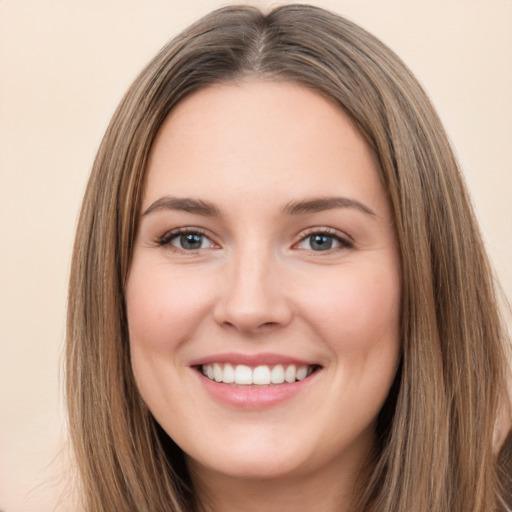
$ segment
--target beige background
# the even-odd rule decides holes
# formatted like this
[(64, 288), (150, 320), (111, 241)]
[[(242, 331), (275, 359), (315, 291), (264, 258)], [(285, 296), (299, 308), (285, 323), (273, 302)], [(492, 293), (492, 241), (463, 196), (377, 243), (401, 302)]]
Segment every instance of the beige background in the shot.
[[(204, 13), (227, 2), (216, 1), (128, 0), (0, 0), (0, 507), (10, 512), (27, 511), (73, 510), (72, 505), (59, 498), (65, 475), (65, 423), (61, 393), (60, 361), (64, 333), (66, 286), (74, 227), (85, 182), (99, 141), (117, 102), (139, 70), (171, 36)], [(337, 0), (311, 2), (340, 12), (369, 29), (397, 51), (419, 77), (436, 104), (464, 168), (491, 255), (508, 297), (512, 296), (512, 136), (512, 0)], [(253, 1), (254, 5), (267, 6), (285, 2)]]

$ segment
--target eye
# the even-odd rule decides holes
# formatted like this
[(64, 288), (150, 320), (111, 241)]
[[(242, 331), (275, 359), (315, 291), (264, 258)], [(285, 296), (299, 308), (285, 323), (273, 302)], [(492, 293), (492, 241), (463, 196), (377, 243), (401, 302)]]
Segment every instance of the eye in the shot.
[(310, 251), (320, 252), (353, 247), (353, 243), (336, 234), (325, 231), (320, 231), (309, 234), (303, 238), (295, 247), (299, 249), (312, 250)]
[(211, 248), (216, 245), (204, 234), (198, 231), (190, 231), (178, 230), (166, 234), (158, 240), (159, 245), (164, 246), (170, 246), (183, 251), (196, 251), (202, 249)]

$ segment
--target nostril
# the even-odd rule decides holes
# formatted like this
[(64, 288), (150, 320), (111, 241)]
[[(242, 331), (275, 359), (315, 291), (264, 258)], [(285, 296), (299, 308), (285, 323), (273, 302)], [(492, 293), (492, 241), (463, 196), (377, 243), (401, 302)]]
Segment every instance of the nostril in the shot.
[(272, 298), (241, 296), (231, 296), (229, 300), (219, 301), (214, 311), (214, 318), (219, 325), (242, 332), (251, 332), (255, 331), (262, 332), (270, 331), (288, 324), (292, 317), (291, 311), (283, 298), (279, 297)]
[(226, 321), (222, 322), (222, 326), (228, 329), (244, 333), (260, 333), (258, 334), (264, 333), (268, 331), (273, 331), (281, 325), (279, 322), (273, 322), (275, 321), (258, 323), (258, 321), (252, 321), (246, 318), (245, 321), (239, 321), (235, 323), (234, 322)]

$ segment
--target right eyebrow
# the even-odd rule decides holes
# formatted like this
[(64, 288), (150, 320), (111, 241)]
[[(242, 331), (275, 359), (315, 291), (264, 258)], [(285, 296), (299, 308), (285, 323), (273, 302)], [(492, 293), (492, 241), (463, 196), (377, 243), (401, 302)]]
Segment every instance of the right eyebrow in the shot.
[(363, 203), (354, 199), (343, 197), (320, 197), (318, 198), (313, 198), (300, 201), (292, 201), (286, 205), (283, 211), (289, 215), (296, 215), (313, 213), (338, 208), (353, 208), (372, 217), (377, 217), (376, 213)]
[(155, 211), (166, 210), (184, 211), (185, 212), (206, 216), (220, 216), (220, 210), (212, 203), (191, 198), (182, 198), (171, 196), (163, 196), (155, 201), (144, 211), (143, 216), (147, 215)]

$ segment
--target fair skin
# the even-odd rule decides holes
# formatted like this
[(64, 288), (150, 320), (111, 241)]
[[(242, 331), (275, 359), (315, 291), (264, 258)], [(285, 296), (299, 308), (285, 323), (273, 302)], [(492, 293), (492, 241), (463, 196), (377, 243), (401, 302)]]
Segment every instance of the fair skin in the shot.
[[(395, 376), (399, 357), (400, 271), (398, 251), (389, 204), (373, 158), (364, 140), (339, 108), (315, 92), (295, 84), (248, 80), (241, 83), (210, 86), (189, 96), (172, 111), (159, 131), (150, 155), (140, 221), (126, 293), (132, 363), (139, 390), (156, 420), (184, 451), (199, 499), (213, 512), (250, 511), (349, 511), (352, 492), (374, 441), (375, 420)], [(246, 377), (257, 383), (243, 383)]]

